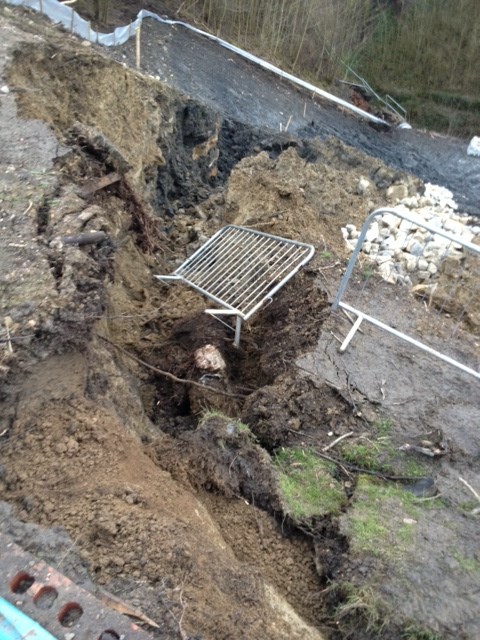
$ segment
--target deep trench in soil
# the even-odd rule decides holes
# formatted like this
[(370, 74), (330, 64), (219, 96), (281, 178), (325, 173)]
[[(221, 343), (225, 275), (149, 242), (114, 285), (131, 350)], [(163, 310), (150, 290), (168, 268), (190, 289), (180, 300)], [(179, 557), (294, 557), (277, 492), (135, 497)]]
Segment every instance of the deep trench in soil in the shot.
[[(233, 323), (228, 327), (199, 310), (191, 313), (191, 306), (197, 306), (200, 298), (193, 292), (170, 289), (164, 307), (174, 311), (175, 320), (166, 322), (161, 313), (147, 324), (148, 349), (136, 349), (137, 355), (158, 369), (187, 380), (201, 381), (221, 393), (180, 385), (154, 372), (141, 380), (150, 387), (145, 409), (149, 418), (162, 435), (160, 442), (154, 437), (144, 437), (144, 443), (152, 450), (155, 461), (175, 478), (192, 486), (240, 558), (255, 559), (264, 572), (270, 563), (263, 539), (253, 542), (250, 535), (248, 553), (237, 529), (250, 528), (251, 515), (245, 509), (245, 502), (266, 512), (271, 544), (289, 540), (287, 555), (268, 569), (267, 575), (286, 592), (288, 600), (309, 624), (323, 628), (343, 596), (318, 598), (340, 566), (348, 544), (328, 516), (310, 524), (307, 531), (282, 512), (272, 480), (261, 468), (249, 463), (249, 445), (235, 445), (234, 452), (218, 458), (215, 433), (208, 433), (204, 440), (198, 434), (198, 425), (206, 415), (235, 416), (247, 422), (258, 444), (271, 456), (284, 447), (300, 441), (285, 412), (277, 422), (263, 420), (265, 409), (262, 390), (270, 388), (270, 402), (287, 389), (295, 397), (310, 385), (300, 380), (294, 366), (295, 357), (317, 342), (328, 310), (327, 297), (320, 285), (316, 272), (307, 268), (244, 328), (240, 349), (233, 346)], [(192, 215), (214, 192), (221, 192), (236, 164), (245, 157), (265, 151), (272, 160), (292, 146), (307, 163), (316, 157), (308, 143), (296, 141), (288, 136), (267, 136), (260, 130), (230, 121), (222, 121), (218, 136), (218, 172), (214, 175), (193, 169), (183, 157), (174, 157), (158, 173), (155, 206), (167, 237), (177, 237), (179, 215)], [(206, 143), (215, 129), (215, 115), (203, 106), (190, 102), (178, 112), (180, 147), (189, 149)], [(207, 344), (216, 347), (227, 364), (226, 374), (206, 375), (195, 367), (194, 353)], [(326, 429), (328, 412), (334, 404), (338, 413), (349, 414), (349, 408), (326, 386), (318, 393), (310, 419), (323, 422)], [(190, 232), (188, 256), (204, 237)], [(152, 331), (157, 334), (157, 341), (151, 339)], [(241, 465), (234, 464), (238, 455)]]
[[(65, 528), (80, 550), (64, 568), (80, 581), (78, 565), (87, 563), (92, 579), (123, 597), (133, 596), (152, 614), (179, 605), (175, 590), (181, 581), (194, 604), (197, 579), (204, 594), (191, 609), (189, 627), (217, 637), (233, 637), (230, 617), (240, 616), (250, 629), (246, 637), (273, 637), (257, 614), (248, 613), (248, 599), (269, 619), (272, 610), (280, 609), (290, 621), (282, 633), (298, 637), (318, 637), (312, 627), (322, 627), (329, 614), (319, 594), (331, 572), (323, 567), (319, 575), (314, 535), (335, 540), (327, 519), (306, 534), (281, 512), (268, 459), (280, 446), (298, 438), (295, 425), (287, 424), (283, 407), (274, 430), (265, 425), (262, 390), (268, 388), (272, 399), (290, 389), (293, 394), (325, 396), (328, 403), (341, 405), (329, 389), (313, 389), (298, 377), (293, 366), (296, 356), (318, 339), (328, 304), (313, 270), (306, 269), (245, 327), (240, 350), (233, 347), (231, 330), (203, 313), (204, 302), (198, 294), (180, 287), (164, 288), (153, 280), (154, 272), (168, 272), (224, 222), (225, 186), (233, 169), (246, 156), (262, 153), (271, 161), (291, 146), (306, 158), (311, 151), (288, 136), (265, 135), (262, 131), (220, 119), (217, 113), (173, 92), (159, 93), (156, 84), (140, 81), (136, 100), (126, 95), (131, 119), (124, 126), (121, 103), (112, 111), (108, 71), (126, 88), (130, 82), (127, 71), (85, 53), (82, 65), (76, 52), (33, 44), (17, 49), (9, 73), (10, 83), (35, 89), (19, 101), (23, 116), (45, 119), (70, 149), (56, 164), (60, 183), (44, 196), (38, 209), (36, 231), (45, 247), (55, 294), (65, 300), (49, 322), (41, 324), (10, 391), (16, 402), (2, 494), (16, 505), (21, 520)], [(231, 560), (217, 558), (215, 571), (208, 560), (201, 577), (193, 577), (196, 554), (179, 525), (162, 525), (160, 515), (147, 567), (143, 534), (138, 533), (155, 506), (146, 484), (134, 474), (144, 455), (204, 508), (210, 522), (227, 543)], [(182, 379), (199, 379), (192, 354), (208, 343), (218, 348), (228, 365), (223, 379), (209, 378), (210, 384), (229, 396), (175, 383), (126, 357), (125, 351)], [(67, 253), (49, 244), (53, 238), (73, 232), (76, 207), (90, 212), (94, 225), (109, 234), (109, 240)], [(203, 415), (211, 411), (248, 420), (255, 441), (234, 439), (219, 451), (217, 434), (223, 423), (198, 427)], [(82, 205), (74, 191), (114, 171), (123, 174), (121, 181), (93, 193)], [(28, 547), (48, 557), (38, 530), (17, 526), (17, 537)], [(166, 126), (156, 130), (141, 104), (145, 95)], [(111, 439), (121, 437), (107, 411), (124, 423), (129, 442), (116, 449)], [(107, 503), (118, 500), (148, 511), (136, 517)], [(327, 408), (317, 401), (311, 403), (311, 419), (324, 420)], [(175, 638), (175, 624), (165, 623), (155, 634)], [(209, 622), (206, 600), (220, 618), (225, 607), (226, 619)], [(107, 468), (95, 450), (108, 444)], [(124, 474), (114, 458), (127, 458), (128, 472)], [(163, 546), (174, 545), (166, 560), (159, 560)], [(29, 367), (27, 387), (21, 382), (23, 366)], [(70, 374), (59, 387), (57, 378), (65, 368)], [(211, 580), (227, 595), (216, 598)], [(134, 144), (144, 120), (143, 143)], [(37, 469), (40, 484), (30, 476), (29, 467)], [(80, 477), (91, 467), (92, 482)], [(83, 98), (75, 86), (83, 81)], [(41, 352), (41, 365), (33, 354)], [(60, 486), (55, 478), (65, 474)], [(239, 601), (232, 609), (230, 599)]]

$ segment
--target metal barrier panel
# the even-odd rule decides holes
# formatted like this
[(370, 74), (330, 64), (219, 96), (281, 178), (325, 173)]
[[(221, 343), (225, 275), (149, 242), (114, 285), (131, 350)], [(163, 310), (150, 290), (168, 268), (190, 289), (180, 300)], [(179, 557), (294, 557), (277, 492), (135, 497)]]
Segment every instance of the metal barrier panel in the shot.
[(205, 310), (213, 316), (236, 315), (235, 346), (239, 346), (242, 321), (247, 320), (257, 311), (295, 275), (314, 255), (314, 246), (301, 242), (234, 225), (229, 225), (221, 229), (176, 269), (173, 275), (154, 276), (161, 281), (181, 280), (223, 308)]
[[(371, 213), (365, 221), (332, 306), (333, 311), (340, 307), (357, 317), (339, 350), (344, 351), (364, 321), (392, 334), (416, 347), (473, 376), (480, 380), (479, 344), (480, 330), (480, 246), (460, 235), (441, 228), (435, 220), (428, 222), (417, 216), (390, 208), (382, 208)], [(377, 224), (379, 229), (394, 225), (397, 232), (389, 247), (372, 258), (367, 256), (358, 260), (372, 224)], [(412, 297), (412, 304), (408, 314), (400, 314), (391, 293), (392, 282), (407, 281)], [(468, 352), (461, 340), (468, 336), (477, 338), (476, 344), (477, 353)], [(380, 269), (384, 282), (372, 277), (374, 264)], [(355, 301), (351, 290), (347, 290), (352, 278), (356, 279)], [(358, 263), (362, 268), (353, 270)]]

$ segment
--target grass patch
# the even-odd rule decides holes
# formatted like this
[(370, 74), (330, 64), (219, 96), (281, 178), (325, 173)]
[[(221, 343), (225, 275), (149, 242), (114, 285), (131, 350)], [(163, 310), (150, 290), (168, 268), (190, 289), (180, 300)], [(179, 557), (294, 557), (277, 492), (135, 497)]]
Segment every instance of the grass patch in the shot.
[(258, 440), (248, 425), (234, 418), (228, 416), (216, 410), (208, 410), (203, 413), (199, 423), (199, 427), (203, 427), (214, 431), (216, 444), (222, 449), (233, 446), (240, 446), (240, 443), (247, 444), (247, 443), (256, 444)]
[(383, 463), (380, 458), (381, 448), (375, 443), (370, 441), (367, 443), (347, 443), (342, 446), (342, 455), (343, 459), (351, 464), (367, 470), (382, 471), (387, 471), (389, 470), (388, 466)]
[(394, 426), (394, 422), (387, 418), (382, 418), (384, 419), (379, 420), (374, 423), (374, 426), (379, 436), (385, 437), (390, 435)]
[(372, 263), (367, 263), (363, 268), (361, 272), (361, 278), (364, 280), (368, 280), (375, 275), (375, 265)]
[(473, 500), (469, 501), (464, 501), (458, 504), (458, 508), (463, 512), (470, 513), (477, 507), (478, 507), (478, 502)]
[(443, 640), (442, 637), (435, 632), (420, 628), (416, 626), (410, 626), (405, 629), (401, 637), (407, 640)]
[(454, 551), (452, 555), (459, 565), (462, 570), (469, 573), (480, 573), (480, 562), (474, 558), (464, 556), (464, 555), (457, 551)]
[(426, 471), (424, 466), (415, 459), (413, 458), (408, 458), (405, 456), (406, 460), (403, 460), (402, 468), (406, 476), (417, 477), (422, 477), (426, 475)]
[(213, 418), (219, 418), (226, 421), (232, 420), (234, 419), (221, 412), (216, 410), (207, 410), (203, 412), (199, 421), (199, 424), (202, 424), (209, 420)]
[(330, 463), (321, 459), (311, 450), (294, 448), (290, 449), (282, 448), (276, 455), (274, 461), (278, 476), (280, 492), (282, 497), (285, 513), (297, 520), (303, 520), (329, 514), (338, 515), (346, 502), (346, 495), (341, 483), (334, 478), (335, 467)]
[(212, 419), (216, 419), (220, 420), (225, 424), (228, 431), (240, 433), (245, 433), (253, 435), (248, 425), (234, 418), (228, 416), (219, 411), (213, 410), (208, 410), (202, 414), (199, 424), (202, 425), (208, 421)]
[(348, 515), (347, 530), (352, 550), (358, 554), (366, 553), (386, 559), (392, 559), (405, 552), (414, 541), (415, 524), (406, 522), (405, 519), (417, 520), (420, 510), (420, 506), (415, 502), (415, 498), (412, 494), (400, 487), (382, 482), (365, 476), (360, 476), (355, 493), (355, 500), (353, 506)]
[(332, 253), (330, 251), (326, 250), (325, 250), (321, 252), (320, 251), (319, 257), (323, 259), (329, 259), (333, 257)]

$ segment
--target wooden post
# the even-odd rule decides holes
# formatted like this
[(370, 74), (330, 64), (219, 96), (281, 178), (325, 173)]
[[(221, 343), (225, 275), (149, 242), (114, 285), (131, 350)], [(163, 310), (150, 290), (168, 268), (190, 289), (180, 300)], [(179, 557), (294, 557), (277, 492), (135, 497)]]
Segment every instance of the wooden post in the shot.
[(39, 3), (40, 13), (43, 14), (43, 0), (39, 0)]
[(75, 12), (72, 7), (71, 22), (71, 33), (73, 33), (74, 24), (74, 20)]
[(140, 70), (141, 62), (141, 27), (136, 28), (136, 66), (137, 70)]

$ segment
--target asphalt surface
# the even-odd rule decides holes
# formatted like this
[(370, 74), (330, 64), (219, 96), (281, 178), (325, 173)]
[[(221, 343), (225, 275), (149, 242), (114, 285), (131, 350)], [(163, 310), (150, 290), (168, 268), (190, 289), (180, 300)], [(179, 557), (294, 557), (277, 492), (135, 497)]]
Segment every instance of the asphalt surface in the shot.
[[(334, 136), (395, 168), (414, 174), (423, 180), (449, 188), (453, 193), (461, 211), (480, 216), (480, 158), (467, 155), (468, 141), (430, 133), (395, 128), (379, 131), (366, 121), (310, 94), (211, 41), (178, 25), (170, 26), (146, 19), (142, 28), (141, 51), (141, 67), (143, 72), (159, 77), (163, 81), (220, 112), (224, 117), (252, 126), (279, 132), (288, 126), (288, 132), (305, 138)], [(135, 43), (133, 38), (123, 46), (108, 51), (112, 56), (130, 65), (135, 66)]]

